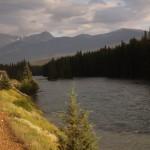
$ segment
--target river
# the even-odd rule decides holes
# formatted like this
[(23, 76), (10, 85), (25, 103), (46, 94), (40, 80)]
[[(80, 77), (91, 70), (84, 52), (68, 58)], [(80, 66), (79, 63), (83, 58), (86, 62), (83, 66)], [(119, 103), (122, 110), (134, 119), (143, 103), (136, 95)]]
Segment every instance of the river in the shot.
[(65, 110), (66, 108), (69, 97), (69, 94), (72, 88), (74, 88), (77, 94), (78, 101), (82, 107), (90, 111), (90, 119), (94, 126), (97, 134), (100, 138), (100, 144), (101, 150), (150, 150), (150, 85), (145, 82), (140, 81), (122, 80), (111, 79), (103, 78), (83, 78), (79, 79), (67, 80), (47, 81), (44, 77), (35, 77), (40, 86), (40, 90), (37, 95), (37, 104), (43, 111), (46, 117), (53, 122), (58, 123), (58, 117), (56, 114)]

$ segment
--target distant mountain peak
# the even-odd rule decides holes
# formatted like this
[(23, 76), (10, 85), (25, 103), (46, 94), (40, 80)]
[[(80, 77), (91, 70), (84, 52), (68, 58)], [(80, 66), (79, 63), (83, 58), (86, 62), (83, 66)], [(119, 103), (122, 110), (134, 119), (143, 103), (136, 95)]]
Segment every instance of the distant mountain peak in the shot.
[(40, 33), (29, 35), (31, 36), (27, 36), (22, 39), (24, 41), (32, 43), (32, 42), (35, 43), (48, 41), (54, 38), (55, 38), (52, 34), (46, 31)]
[(16, 41), (16, 39), (17, 41), (19, 37), (17, 36), (15, 36), (3, 33), (0, 33), (0, 48), (5, 46)]
[[(46, 31), (28, 36), (25, 37), (15, 42), (9, 44), (1, 48), (0, 49), (0, 63), (8, 63), (20, 61), (26, 58), (26, 59), (31, 61), (36, 60), (40, 60), (45, 58), (61, 56), (75, 53), (80, 50), (87, 51), (100, 49), (106, 45), (109, 46), (113, 46), (117, 45), (121, 43), (121, 41), (128, 42), (132, 38), (140, 39), (143, 35), (144, 31), (136, 29), (131, 29), (124, 28), (117, 30), (107, 33), (94, 35), (82, 34), (79, 35), (74, 37), (62, 37), (56, 38), (50, 33)], [(2, 43), (3, 45), (3, 41), (7, 41), (6, 38), (1, 38), (0, 43), (1, 44)]]
[(49, 37), (54, 38), (54, 36), (50, 33), (47, 31), (43, 31), (45, 32), (40, 32), (42, 33), (38, 34), (44, 37), (48, 37), (51, 38)]

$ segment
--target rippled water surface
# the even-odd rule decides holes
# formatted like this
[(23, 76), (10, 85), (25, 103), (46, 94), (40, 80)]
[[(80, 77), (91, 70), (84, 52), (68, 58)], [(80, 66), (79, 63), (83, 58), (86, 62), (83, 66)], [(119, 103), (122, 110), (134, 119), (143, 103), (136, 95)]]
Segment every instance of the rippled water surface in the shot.
[[(42, 77), (35, 77), (39, 83), (40, 87), (40, 91), (38, 94), (38, 99), (37, 103), (40, 107), (45, 113), (47, 117), (56, 118), (55, 113), (57, 112), (64, 111), (69, 97), (69, 93), (73, 87), (75, 88), (78, 96), (78, 100), (81, 106), (91, 111), (91, 115), (90, 119), (92, 120), (96, 127), (98, 134), (105, 132), (104, 135), (108, 136), (108, 131), (112, 135), (124, 133), (132, 134), (136, 137), (136, 136), (141, 135), (146, 135), (142, 138), (147, 142), (138, 150), (150, 150), (150, 145), (147, 145), (149, 149), (143, 149), (146, 143), (150, 144), (150, 140), (146, 139), (150, 136), (150, 85), (139, 81), (115, 80), (104, 78), (92, 78), (80, 79), (68, 80), (48, 81)], [(116, 135), (121, 139), (120, 135)], [(135, 142), (139, 143), (135, 138)], [(117, 150), (117, 148), (113, 149)], [(130, 148), (126, 149), (129, 150)]]

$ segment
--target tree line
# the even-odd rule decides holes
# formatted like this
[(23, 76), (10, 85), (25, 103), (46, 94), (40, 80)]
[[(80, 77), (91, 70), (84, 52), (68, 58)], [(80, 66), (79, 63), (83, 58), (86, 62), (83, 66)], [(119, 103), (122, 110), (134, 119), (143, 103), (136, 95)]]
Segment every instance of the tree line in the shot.
[(2, 65), (0, 65), (0, 70), (6, 70), (10, 78), (21, 80), (24, 78), (24, 68), (25, 64), (28, 64), (29, 68), (31, 68), (33, 73), (33, 75), (42, 75), (48, 77), (49, 80), (53, 80), (61, 78), (88, 77), (105, 77), (118, 78), (141, 79), (150, 79), (150, 31), (148, 32), (145, 31), (143, 36), (140, 41), (136, 39), (132, 39), (127, 43), (121, 42), (121, 44), (117, 46), (113, 47), (108, 47), (106, 46), (96, 51), (82, 52), (78, 52), (74, 56), (70, 56), (62, 57), (56, 59), (52, 59), (46, 64), (42, 66), (33, 66), (31, 67), (29, 63), (25, 61), (20, 62), (16, 64)]
[(61, 78), (87, 77), (103, 77), (120, 78), (141, 79), (150, 79), (150, 32), (145, 31), (143, 35), (144, 35), (140, 40), (134, 39), (134, 38), (129, 41), (129, 43), (125, 43), (122, 41), (120, 45), (113, 47), (108, 47), (106, 46), (96, 51), (92, 51), (83, 53), (82, 51), (78, 52), (73, 56), (69, 56), (63, 57), (56, 59), (52, 59), (45, 65), (41, 67), (36, 67), (38, 66), (33, 67), (34, 76), (35, 75), (42, 75), (47, 76), (49, 80), (53, 80)]
[(19, 62), (15, 64), (13, 63), (9, 64), (5, 64), (4, 66), (4, 64), (0, 64), (0, 70), (5, 70), (7, 73), (9, 77), (9, 78), (14, 79), (21, 81), (25, 79), (26, 78), (32, 78), (32, 74), (31, 69), (29, 62), (28, 63), (25, 59), (24, 61)]
[(15, 79), (16, 79), (17, 82), (14, 82), (14, 83), (10, 80), (9, 82), (8, 78), (6, 81), (6, 79), (0, 80), (0, 87), (3, 87), (1, 88), (0, 89), (7, 89), (12, 87), (12, 85), (16, 88), (22, 92), (27, 94), (29, 95), (33, 95), (37, 93), (38, 89), (39, 88), (37, 83), (36, 83), (32, 77), (32, 70), (30, 65), (29, 62), (28, 62), (24, 60), (24, 61), (14, 64), (4, 65), (1, 64), (0, 66), (0, 70), (5, 71), (6, 71), (10, 79)]

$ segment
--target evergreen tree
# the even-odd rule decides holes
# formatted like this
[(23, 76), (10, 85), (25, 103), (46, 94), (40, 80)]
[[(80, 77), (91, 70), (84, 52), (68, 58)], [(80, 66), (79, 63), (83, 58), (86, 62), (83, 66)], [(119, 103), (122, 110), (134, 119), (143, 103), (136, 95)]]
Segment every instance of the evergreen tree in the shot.
[(11, 88), (11, 84), (9, 80), (5, 78), (4, 78), (0, 80), (0, 89), (10, 89)]
[(52, 59), (49, 66), (48, 67), (48, 78), (51, 79), (56, 79), (58, 75), (57, 68), (55, 61), (55, 59)]
[(10, 89), (11, 88), (11, 84), (8, 76), (6, 72), (5, 71), (1, 71), (0, 74), (1, 74), (0, 77), (0, 89)]
[(90, 123), (89, 122), (88, 117), (88, 113), (80, 109), (76, 99), (76, 97), (74, 93), (72, 93), (70, 100), (70, 101), (67, 112), (65, 116), (65, 132), (67, 136), (67, 139), (65, 145), (65, 150), (98, 150), (97, 140), (94, 132)]
[(30, 69), (29, 65), (26, 61), (24, 67), (23, 71), (23, 75), (22, 76), (23, 80), (31, 80), (32, 78), (32, 73)]
[(96, 136), (94, 132), (93, 133), (93, 128), (91, 124), (89, 122), (89, 113), (87, 112), (82, 112), (81, 117), (80, 123), (82, 127), (80, 133), (81, 138), (80, 136), (80, 138), (82, 143), (83, 143), (81, 146), (80, 150), (98, 150), (98, 145)]
[(76, 55), (57, 58), (52, 60), (43, 67), (43, 71), (45, 76), (46, 76), (50, 79), (66, 78), (81, 77), (107, 77), (116, 78), (145, 79), (149, 79), (150, 81), (150, 31), (145, 31), (141, 40), (138, 40), (134, 38), (129, 41), (129, 43), (125, 43), (122, 41), (119, 46), (112, 47), (108, 47), (106, 46), (96, 51), (87, 52), (83, 53), (84, 52), (78, 52)]

